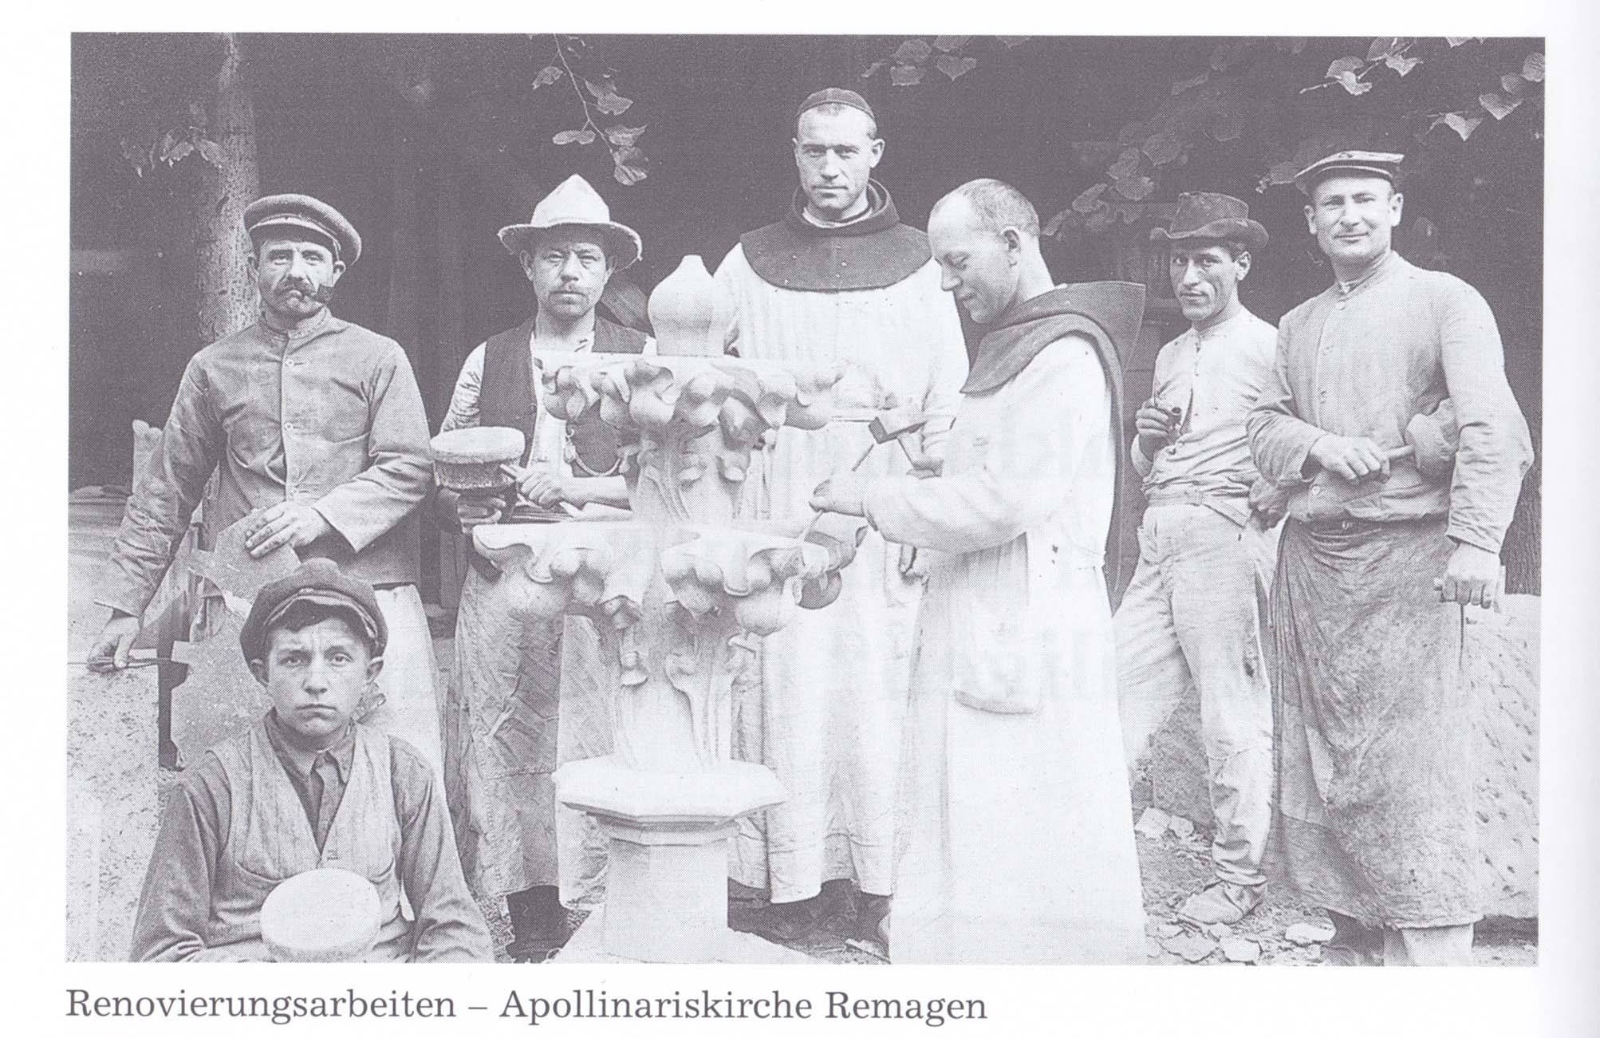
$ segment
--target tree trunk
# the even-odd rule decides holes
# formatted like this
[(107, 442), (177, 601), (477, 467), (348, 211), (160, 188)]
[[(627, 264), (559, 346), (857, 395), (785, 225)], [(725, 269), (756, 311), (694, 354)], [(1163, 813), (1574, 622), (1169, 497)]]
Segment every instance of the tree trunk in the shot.
[(251, 246), (242, 221), (244, 208), (260, 194), (253, 108), (243, 73), (240, 41), (232, 33), (224, 35), (224, 54), (209, 107), (206, 136), (219, 145), (216, 163), (203, 162), (192, 207), (195, 236), (195, 290), (198, 344), (203, 346), (250, 324), (257, 316), (257, 296), (248, 264)]

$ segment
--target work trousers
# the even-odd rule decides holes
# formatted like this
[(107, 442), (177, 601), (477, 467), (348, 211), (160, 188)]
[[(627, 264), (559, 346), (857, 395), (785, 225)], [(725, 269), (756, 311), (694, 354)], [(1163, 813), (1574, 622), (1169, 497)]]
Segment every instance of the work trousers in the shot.
[(1114, 619), (1117, 648), (1120, 715), (1128, 767), (1144, 756), (1150, 739), (1178, 707), (1191, 679), (1198, 688), (1201, 714), (1200, 738), (1207, 761), (1210, 797), (1215, 823), (1212, 856), (1218, 878), (1244, 886), (1264, 883), (1261, 864), (1269, 829), (1272, 780), (1272, 704), (1263, 654), (1257, 587), (1267, 588), (1277, 536), (1242, 527), (1212, 508), (1198, 503), (1151, 503), (1139, 529), (1140, 560)]

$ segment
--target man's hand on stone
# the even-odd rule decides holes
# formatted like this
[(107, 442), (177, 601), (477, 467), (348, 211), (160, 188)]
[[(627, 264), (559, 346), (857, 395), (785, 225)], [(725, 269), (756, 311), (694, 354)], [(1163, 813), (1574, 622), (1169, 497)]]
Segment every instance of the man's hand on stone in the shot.
[(1444, 577), (1434, 582), (1442, 602), (1454, 602), (1464, 605), (1476, 605), (1485, 608), (1494, 608), (1499, 590), (1500, 563), (1498, 555), (1472, 545), (1458, 542), (1457, 546), (1449, 560)]
[(1391, 465), (1376, 443), (1367, 437), (1347, 437), (1330, 434), (1325, 434), (1314, 442), (1308, 454), (1308, 459), (1316, 466), (1331, 472), (1347, 482), (1355, 482), (1375, 474), (1382, 480), (1388, 479)]
[(572, 490), (551, 465), (541, 463), (517, 471), (519, 493), (526, 500), (542, 508), (552, 509), (565, 500), (572, 500), (575, 495)]
[(110, 617), (97, 640), (91, 647), (87, 659), (89, 669), (98, 672), (126, 669), (131, 649), (141, 629), (139, 618), (118, 610), (113, 609)]
[(820, 512), (831, 512), (860, 517), (865, 515), (864, 502), (867, 480), (856, 473), (847, 472), (837, 474), (819, 484), (814, 490), (809, 503), (811, 508)]
[(1148, 458), (1152, 458), (1170, 441), (1172, 434), (1172, 416), (1156, 406), (1153, 399), (1140, 406), (1136, 413), (1135, 424), (1141, 452)]
[(295, 548), (308, 546), (321, 537), (333, 532), (331, 525), (313, 506), (297, 502), (283, 502), (267, 509), (254, 529), (247, 535), (245, 546), (253, 558), (260, 559), (285, 545)]

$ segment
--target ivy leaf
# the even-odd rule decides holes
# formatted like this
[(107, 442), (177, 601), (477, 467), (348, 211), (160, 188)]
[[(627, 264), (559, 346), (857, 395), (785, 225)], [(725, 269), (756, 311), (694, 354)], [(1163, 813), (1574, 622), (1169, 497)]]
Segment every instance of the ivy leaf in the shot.
[(1508, 94), (1515, 95), (1523, 94), (1526, 90), (1528, 81), (1516, 73), (1509, 73), (1502, 76), (1500, 80), (1503, 91)]
[(1450, 37), (1446, 36), (1446, 41), (1448, 45), (1452, 49), (1472, 40), (1472, 37)]
[(1096, 211), (1087, 217), (1084, 222), (1085, 228), (1090, 231), (1097, 231), (1105, 229), (1115, 222), (1116, 215), (1112, 207), (1106, 206)]
[(1030, 39), (1028, 36), (998, 36), (997, 39), (1008, 49), (1013, 48)]
[(954, 81), (977, 66), (977, 60), (969, 56), (957, 57), (950, 54), (941, 54), (934, 62), (936, 68)]
[(896, 50), (893, 56), (896, 62), (902, 64), (919, 64), (925, 61), (932, 52), (932, 47), (925, 41), (919, 38), (905, 40)]
[(1137, 171), (1142, 151), (1136, 147), (1130, 147), (1123, 151), (1116, 162), (1109, 168), (1108, 175), (1115, 180), (1122, 180)]
[(1410, 41), (1404, 38), (1385, 38), (1381, 37), (1373, 39), (1366, 57), (1369, 62), (1390, 56), (1401, 50)]
[(891, 83), (896, 86), (912, 86), (920, 84), (925, 70), (914, 65), (896, 64), (890, 68)]
[(1302, 37), (1286, 37), (1275, 40), (1275, 45), (1279, 51), (1292, 55), (1298, 55), (1304, 50), (1308, 42), (1308, 38)]
[(614, 93), (608, 93), (597, 98), (595, 104), (600, 111), (609, 115), (621, 115), (633, 105), (633, 100)]
[(1436, 126), (1443, 123), (1456, 132), (1465, 142), (1483, 120), (1482, 116), (1468, 118), (1459, 113), (1451, 112), (1437, 118), (1432, 125)]
[(1125, 125), (1119, 132), (1116, 143), (1125, 146), (1134, 145), (1140, 143), (1150, 134), (1151, 130), (1148, 124), (1140, 122)]
[(1352, 95), (1358, 96), (1372, 89), (1372, 84), (1358, 79), (1355, 72), (1342, 72), (1339, 76), (1334, 77), (1345, 90)]
[(970, 38), (969, 36), (938, 36), (933, 42), (933, 47), (939, 51), (947, 53), (958, 50), (964, 46)]
[(1099, 199), (1109, 185), (1102, 182), (1094, 185), (1084, 191), (1071, 202), (1070, 207), (1076, 213), (1087, 214), (1095, 211), (1106, 204)]
[(565, 74), (562, 68), (552, 65), (547, 65), (536, 74), (532, 84), (532, 89), (537, 89), (543, 86), (555, 83)]
[(1056, 213), (1045, 225), (1042, 231), (1042, 236), (1053, 237), (1059, 234), (1062, 227), (1073, 215), (1073, 210), (1069, 208)]
[(1130, 201), (1139, 201), (1148, 196), (1154, 189), (1154, 181), (1148, 176), (1118, 178), (1114, 186), (1117, 192)]
[(1409, 58), (1399, 54), (1390, 54), (1385, 57), (1384, 61), (1385, 65), (1403, 77), (1423, 60), (1419, 58)]
[(1165, 133), (1154, 134), (1144, 142), (1142, 149), (1145, 155), (1156, 165), (1163, 165), (1170, 162), (1178, 156), (1182, 150), (1182, 141), (1175, 136)]
[(1362, 68), (1366, 63), (1360, 57), (1348, 56), (1336, 60), (1330, 64), (1326, 73), (1326, 78), (1338, 80), (1345, 74), (1353, 74)]
[(187, 140), (181, 140), (162, 156), (164, 161), (170, 166), (174, 165), (195, 151), (195, 145)]
[(874, 62), (863, 71), (860, 75), (863, 79), (869, 78), (882, 69), (888, 62), (880, 60)]
[(1300, 166), (1296, 161), (1291, 160), (1276, 163), (1269, 168), (1265, 180), (1271, 184), (1278, 185), (1293, 183)]
[(565, 145), (571, 143), (589, 144), (595, 140), (595, 135), (592, 130), (585, 128), (574, 130), (564, 130), (557, 133), (552, 137), (552, 142), (557, 145)]
[(1536, 52), (1528, 55), (1524, 62), (1521, 75), (1525, 79), (1531, 82), (1542, 82), (1545, 77), (1545, 55), (1541, 52)]
[(646, 130), (647, 126), (631, 127), (616, 125), (608, 128), (604, 131), (609, 144), (619, 148), (631, 147)]
[(1209, 69), (1192, 78), (1175, 82), (1171, 88), (1171, 96), (1177, 96), (1186, 91), (1202, 84), (1208, 79), (1210, 74)]
[(1132, 224), (1144, 215), (1146, 208), (1143, 204), (1116, 202), (1111, 205), (1112, 213), (1121, 219), (1124, 224)]
[(220, 143), (203, 138), (198, 141), (196, 146), (202, 159), (212, 167), (220, 167), (222, 159), (222, 151)]
[(623, 164), (615, 164), (613, 172), (614, 178), (620, 183), (626, 186), (631, 186), (643, 180), (648, 176), (648, 172), (644, 168)]
[(1480, 95), (1478, 99), (1480, 106), (1498, 121), (1506, 117), (1521, 104), (1521, 100), (1516, 98), (1506, 99), (1495, 93), (1489, 92)]

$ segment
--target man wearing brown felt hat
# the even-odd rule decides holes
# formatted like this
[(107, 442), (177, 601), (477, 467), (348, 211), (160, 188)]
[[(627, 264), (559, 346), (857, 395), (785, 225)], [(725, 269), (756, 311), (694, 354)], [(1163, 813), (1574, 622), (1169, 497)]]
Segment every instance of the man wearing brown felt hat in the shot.
[(1129, 766), (1145, 753), (1150, 739), (1176, 708), (1192, 679), (1201, 697), (1201, 730), (1215, 831), (1211, 851), (1215, 880), (1180, 906), (1180, 915), (1198, 924), (1235, 924), (1261, 902), (1265, 879), (1261, 867), (1270, 818), (1272, 712), (1261, 645), (1257, 587), (1270, 585), (1274, 539), (1250, 521), (1249, 492), (1257, 477), (1244, 422), (1272, 369), (1278, 331), (1244, 307), (1238, 291), (1269, 238), (1243, 201), (1220, 193), (1181, 194), (1169, 227), (1153, 229), (1151, 239), (1168, 243), (1170, 283), (1190, 329), (1163, 347), (1156, 360), (1151, 399), (1138, 409), (1131, 459), (1142, 478), (1147, 505), (1139, 531), (1140, 559), (1115, 617), (1120, 714)]
[[(1323, 956), (1335, 964), (1470, 964), (1473, 924), (1481, 915), (1472, 754), (1474, 709), (1459, 674), (1467, 606), (1492, 606), (1498, 593), (1499, 551), (1532, 455), (1528, 428), (1508, 385), (1495, 317), (1481, 295), (1458, 277), (1413, 266), (1391, 247), (1405, 202), (1397, 184), (1403, 155), (1346, 150), (1320, 159), (1298, 174), (1308, 228), (1331, 266), (1336, 283), (1283, 316), (1274, 371), (1248, 420), (1252, 454), (1264, 478), (1287, 493), (1287, 513), (1271, 600), (1278, 773), (1272, 839), (1289, 881), (1328, 912), (1337, 930)], [(1439, 468), (1399, 453), (1416, 416), (1435, 412), (1448, 396), (1460, 431), (1453, 464)]]

